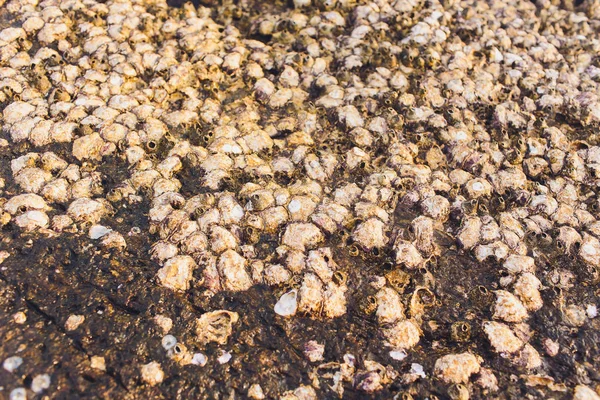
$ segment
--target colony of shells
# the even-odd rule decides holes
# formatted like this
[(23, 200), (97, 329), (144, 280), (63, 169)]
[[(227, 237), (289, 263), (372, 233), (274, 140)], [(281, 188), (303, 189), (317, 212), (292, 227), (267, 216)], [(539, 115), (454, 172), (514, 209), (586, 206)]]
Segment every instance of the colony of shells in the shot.
[[(131, 234), (146, 234), (153, 243), (149, 256), (159, 265), (150, 284), (164, 287), (183, 300), (191, 293), (209, 298), (224, 292), (244, 292), (257, 285), (268, 286), (277, 319), (309, 318), (326, 324), (351, 312), (371, 322), (371, 337), (389, 352), (389, 359), (329, 359), (319, 337), (306, 342), (307, 378), (300, 386), (268, 394), (248, 376), (248, 387), (237, 395), (255, 398), (313, 399), (326, 389), (342, 398), (347, 389), (374, 394), (394, 385), (404, 398), (419, 397), (410, 387), (419, 380), (436, 380), (444, 395), (456, 399), (496, 395), (503, 376), (546, 391), (588, 399), (599, 399), (597, 365), (582, 365), (576, 378), (566, 383), (554, 378), (549, 360), (564, 351), (557, 338), (536, 332), (535, 316), (549, 302), (561, 312), (554, 323), (574, 333), (598, 328), (596, 288), (600, 280), (600, 182), (600, 4), (595, 0), (518, 2), (387, 0), (304, 0), (260, 6), (250, 2), (208, 2), (174, 8), (159, 0), (1, 0), (0, 60), (1, 146), (12, 154), (0, 176), (1, 225), (33, 239), (78, 234), (103, 252), (126, 251)], [(210, 369), (202, 347), (216, 342), (224, 351), (215, 363), (229, 363), (230, 337), (245, 316), (230, 308), (199, 313), (187, 337), (170, 336), (174, 315), (150, 315), (163, 333), (162, 345), (170, 363)], [(480, 311), (458, 310), (463, 319), (449, 322), (446, 336), (453, 344), (426, 370), (410, 352), (438, 349), (439, 341), (428, 339), (443, 329), (429, 314), (437, 307), (452, 307), (441, 294), (443, 285), (456, 285), (465, 297), (486, 305)], [(457, 282), (441, 282), (445, 269), (462, 267), (443, 263), (449, 252), (469, 258), (474, 270), (495, 270), (488, 283), (467, 291)], [(148, 202), (148, 232), (121, 229), (111, 218), (119, 208), (133, 209)], [(158, 361), (149, 359), (139, 367), (140, 384), (159, 387), (167, 377)], [(14, 399), (52, 390), (51, 376), (44, 375), (28, 387), (5, 384)], [(85, 316), (72, 314), (65, 323), (66, 333), (86, 324)], [(12, 374), (24, 360), (9, 353), (3, 367)], [(122, 171), (112, 172), (100, 168), (108, 160), (117, 160)], [(469, 346), (475, 331), (485, 337), (485, 347)], [(98, 371), (109, 368), (100, 354), (90, 360)], [(582, 285), (589, 288), (585, 297), (568, 295)], [(113, 174), (121, 180), (107, 189), (107, 176)], [(565, 267), (555, 260), (565, 255), (574, 262)]]

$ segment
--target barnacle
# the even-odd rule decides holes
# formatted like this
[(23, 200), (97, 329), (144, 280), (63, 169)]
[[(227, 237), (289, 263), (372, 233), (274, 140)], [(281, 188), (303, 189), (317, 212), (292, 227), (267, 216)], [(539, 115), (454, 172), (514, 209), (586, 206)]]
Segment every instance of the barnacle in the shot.
[(468, 322), (462, 321), (458, 321), (460, 322), (453, 323), (451, 327), (451, 336), (454, 341), (461, 342), (466, 342), (470, 340), (471, 334), (471, 326)]

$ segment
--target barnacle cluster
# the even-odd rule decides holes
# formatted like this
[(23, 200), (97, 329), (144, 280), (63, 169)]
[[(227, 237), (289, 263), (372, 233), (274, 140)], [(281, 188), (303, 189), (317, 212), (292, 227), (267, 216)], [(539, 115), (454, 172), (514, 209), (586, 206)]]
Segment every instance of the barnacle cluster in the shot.
[[(494, 371), (499, 362), (519, 371), (522, 381), (553, 372), (547, 360), (559, 354), (557, 329), (552, 337), (539, 336), (532, 321), (543, 307), (558, 307), (561, 316), (553, 322), (573, 330), (595, 328), (595, 297), (568, 296), (574, 285), (595, 286), (600, 282), (600, 36), (599, 1), (353, 0), (300, 0), (262, 5), (252, 1), (187, 3), (172, 8), (163, 0), (0, 0), (0, 102), (3, 154), (11, 154), (0, 172), (0, 223), (25, 235), (81, 234), (107, 251), (127, 249), (128, 234), (110, 220), (115, 210), (149, 204), (147, 235), (153, 243), (150, 255), (158, 264), (154, 283), (180, 294), (193, 293), (209, 298), (223, 292), (244, 292), (256, 285), (270, 286), (275, 313), (285, 318), (306, 317), (324, 322), (351, 313), (373, 322), (370, 333), (400, 361), (356, 359), (351, 354), (317, 367), (302, 387), (268, 395), (292, 399), (316, 398), (324, 384), (341, 397), (345, 388), (373, 393), (400, 384), (406, 399), (416, 394), (419, 379), (436, 379), (449, 397), (462, 399), (494, 393), (507, 371)], [(198, 313), (187, 344), (200, 347), (211, 341), (226, 346), (241, 317), (234, 309)], [(206, 357), (165, 335), (172, 362), (205, 365)], [(458, 254), (468, 260), (479, 280), (471, 285), (441, 279), (462, 266), (443, 261)], [(142, 382), (159, 386), (166, 375), (158, 362), (150, 360), (139, 369)], [(582, 398), (598, 398), (587, 375), (563, 386)], [(323, 362), (324, 347), (314, 339), (304, 350), (311, 363)], [(451, 305), (448, 284), (474, 306)], [(420, 366), (418, 349), (438, 355), (434, 365)], [(249, 381), (248, 397), (265, 398), (262, 387)], [(121, 167), (118, 173), (101, 168), (108, 159)], [(158, 325), (171, 327), (169, 316), (155, 316)], [(86, 322), (75, 314), (67, 330)], [(476, 334), (486, 338), (484, 344), (469, 346)], [(451, 319), (434, 312), (452, 307)], [(414, 350), (410, 368), (400, 367)], [(231, 355), (225, 352), (219, 362), (227, 363)]]

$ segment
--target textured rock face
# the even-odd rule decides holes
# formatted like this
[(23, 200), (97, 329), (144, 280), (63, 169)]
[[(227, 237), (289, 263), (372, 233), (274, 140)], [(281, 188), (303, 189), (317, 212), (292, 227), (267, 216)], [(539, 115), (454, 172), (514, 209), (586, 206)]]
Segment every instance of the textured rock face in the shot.
[(600, 197), (600, 67), (598, 63), (600, 18), (598, 1), (492, 1), (351, 0), (237, 1), (203, 0), (187, 3), (158, 0), (0, 0), (0, 335), (4, 369), (0, 384), (8, 398), (128, 397), (202, 398), (233, 397), (301, 399), (372, 396), (483, 398), (515, 393), (593, 398), (598, 358), (597, 284), (600, 280)]

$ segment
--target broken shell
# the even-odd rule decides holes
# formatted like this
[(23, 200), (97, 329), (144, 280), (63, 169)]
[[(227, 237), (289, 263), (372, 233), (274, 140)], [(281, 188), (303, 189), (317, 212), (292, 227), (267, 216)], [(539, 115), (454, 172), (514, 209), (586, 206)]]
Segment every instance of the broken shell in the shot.
[(293, 290), (289, 292), (282, 295), (276, 304), (274, 310), (276, 314), (283, 316), (291, 316), (295, 314), (297, 309), (297, 290)]
[(239, 319), (239, 315), (235, 312), (223, 310), (204, 313), (196, 321), (196, 332), (198, 343), (205, 345), (211, 342), (215, 342), (222, 345), (226, 344), (233, 331), (233, 325), (237, 323)]

